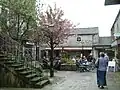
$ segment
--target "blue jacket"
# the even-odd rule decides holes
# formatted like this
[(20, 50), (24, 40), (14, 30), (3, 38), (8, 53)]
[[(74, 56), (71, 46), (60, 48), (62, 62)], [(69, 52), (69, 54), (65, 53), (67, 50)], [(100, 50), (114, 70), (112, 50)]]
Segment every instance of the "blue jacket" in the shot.
[(106, 71), (107, 69), (108, 63), (108, 59), (107, 59), (104, 57), (100, 57), (98, 60), (98, 70), (101, 71)]

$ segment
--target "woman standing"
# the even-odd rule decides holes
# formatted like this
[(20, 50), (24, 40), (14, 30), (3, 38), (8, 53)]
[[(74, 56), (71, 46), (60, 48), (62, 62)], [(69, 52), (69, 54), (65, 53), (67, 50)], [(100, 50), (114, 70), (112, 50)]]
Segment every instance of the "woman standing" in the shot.
[(96, 61), (97, 71), (97, 84), (100, 89), (103, 89), (105, 85), (106, 86), (107, 86), (106, 81), (106, 72), (108, 64), (108, 59), (106, 59), (104, 53), (100, 54), (100, 56), (98, 60)]

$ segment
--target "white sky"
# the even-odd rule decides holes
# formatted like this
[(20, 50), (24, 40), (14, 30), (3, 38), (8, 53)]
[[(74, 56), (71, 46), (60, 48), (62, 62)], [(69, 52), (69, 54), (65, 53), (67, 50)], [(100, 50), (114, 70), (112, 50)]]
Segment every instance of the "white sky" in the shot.
[(99, 35), (102, 36), (110, 36), (110, 30), (112, 26), (117, 15), (120, 8), (120, 5), (113, 5), (105, 6), (104, 3), (105, 0), (45, 0), (46, 4), (51, 4), (52, 6), (54, 2), (55, 3), (57, 4), (57, 7), (61, 7), (62, 10), (64, 10), (64, 14), (65, 18), (69, 19), (70, 20), (75, 24), (80, 23), (79, 27), (81, 28), (94, 27), (99, 27)]

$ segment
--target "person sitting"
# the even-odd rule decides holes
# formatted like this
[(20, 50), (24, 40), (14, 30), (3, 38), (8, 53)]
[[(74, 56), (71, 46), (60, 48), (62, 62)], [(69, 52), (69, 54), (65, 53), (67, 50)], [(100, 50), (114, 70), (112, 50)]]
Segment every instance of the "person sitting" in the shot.
[(84, 55), (80, 61), (80, 65), (83, 69), (83, 71), (90, 71), (88, 69), (88, 65), (89, 65), (87, 60), (85, 56)]
[(88, 61), (87, 60), (85, 56), (83, 56), (81, 62), (83, 65), (87, 64)]
[(87, 58), (88, 62), (92, 62), (93, 57), (91, 56), (93, 55), (89, 55)]

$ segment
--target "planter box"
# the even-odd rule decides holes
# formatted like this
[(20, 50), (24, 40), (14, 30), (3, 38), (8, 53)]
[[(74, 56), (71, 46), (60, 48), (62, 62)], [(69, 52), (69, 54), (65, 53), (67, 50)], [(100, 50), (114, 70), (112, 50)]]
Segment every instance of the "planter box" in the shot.
[(71, 65), (67, 64), (61, 64), (60, 70), (69, 71), (76, 71), (76, 64)]

